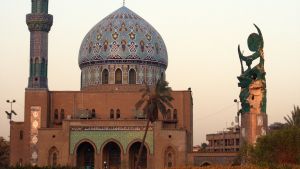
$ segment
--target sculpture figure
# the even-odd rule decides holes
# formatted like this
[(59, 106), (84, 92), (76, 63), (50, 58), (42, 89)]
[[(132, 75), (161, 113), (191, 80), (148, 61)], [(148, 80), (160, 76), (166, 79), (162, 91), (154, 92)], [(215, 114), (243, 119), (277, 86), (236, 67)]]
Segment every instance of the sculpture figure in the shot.
[[(238, 78), (239, 82), (238, 86), (242, 88), (239, 97), (241, 102), (242, 108), (238, 113), (245, 113), (250, 112), (250, 108), (255, 108), (254, 105), (250, 105), (251, 100), (257, 100), (254, 96), (261, 94), (260, 104), (256, 106), (258, 112), (266, 112), (266, 84), (265, 80), (264, 59), (264, 54), (263, 49), (264, 43), (262, 34), (259, 28), (254, 24), (259, 34), (255, 33), (250, 34), (247, 41), (249, 50), (255, 53), (249, 56), (244, 56), (240, 49), (240, 46), (238, 46), (238, 52), (241, 65), (241, 74)], [(258, 64), (251, 69), (252, 62), (259, 58), (260, 60)], [(247, 66), (247, 70), (244, 70), (243, 62), (245, 62)], [(253, 89), (251, 93), (251, 88)], [(260, 92), (256, 92), (259, 90)]]

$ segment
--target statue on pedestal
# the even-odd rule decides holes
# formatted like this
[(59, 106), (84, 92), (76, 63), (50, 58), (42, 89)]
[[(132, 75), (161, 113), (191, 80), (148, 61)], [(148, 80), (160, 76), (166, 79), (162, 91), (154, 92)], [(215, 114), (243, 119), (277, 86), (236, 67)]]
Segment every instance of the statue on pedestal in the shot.
[[(241, 65), (241, 75), (237, 77), (239, 81), (238, 85), (241, 89), (239, 97), (241, 104), (242, 108), (238, 111), (238, 115), (241, 114), (241, 133), (243, 140), (251, 144), (255, 144), (257, 137), (258, 137), (266, 134), (267, 128), (266, 100), (266, 83), (264, 65), (264, 54), (263, 50), (264, 44), (262, 34), (259, 28), (254, 24), (258, 32), (250, 34), (247, 41), (249, 50), (255, 53), (249, 56), (244, 56), (240, 49), (240, 46), (238, 46), (238, 52)], [(259, 58), (259, 63), (252, 68), (252, 62)], [(245, 62), (247, 66), (246, 71), (244, 68), (243, 62)]]
[[(248, 42), (248, 47), (250, 51), (254, 52), (252, 55), (248, 56), (244, 56), (241, 51), (239, 45), (238, 48), (239, 57), (241, 64), (241, 74), (238, 78), (239, 82), (238, 86), (241, 87), (240, 98), (242, 108), (239, 113), (244, 113), (249, 112), (251, 107), (249, 103), (250, 102), (252, 102), (248, 100), (254, 100), (255, 94), (251, 96), (250, 87), (251, 85), (256, 88), (261, 88), (262, 92), (262, 99), (260, 107), (260, 111), (265, 113), (266, 111), (266, 85), (264, 65), (264, 55), (263, 48), (264, 44), (262, 35), (260, 29), (254, 24), (258, 32), (258, 35), (257, 33), (253, 33), (249, 35), (247, 42)], [(259, 64), (251, 68), (252, 62), (258, 58), (260, 59)], [(247, 66), (247, 70), (244, 70), (243, 61), (245, 62)]]

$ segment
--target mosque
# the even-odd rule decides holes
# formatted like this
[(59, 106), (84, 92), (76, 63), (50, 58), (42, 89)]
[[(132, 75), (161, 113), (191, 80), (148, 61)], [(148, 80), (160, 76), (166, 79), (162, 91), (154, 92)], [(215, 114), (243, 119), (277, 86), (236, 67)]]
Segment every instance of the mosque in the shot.
[[(32, 12), (25, 17), (30, 33), (30, 70), (27, 87), (25, 93), (24, 122), (11, 122), (11, 152), (10, 165), (73, 166), (88, 168), (132, 169), (136, 166), (137, 153), (145, 130), (146, 118), (141, 110), (135, 110), (135, 104), (141, 97), (140, 89), (146, 85), (154, 85), (161, 78), (166, 79), (165, 71), (168, 65), (168, 56), (166, 47), (160, 34), (146, 21), (128, 8), (124, 6), (111, 13), (95, 25), (84, 37), (80, 47), (78, 60), (81, 71), (81, 91), (49, 91), (47, 74), (48, 66), (48, 35), (53, 22), (53, 16), (48, 13), (48, 0), (32, 0)], [(142, 168), (155, 169), (188, 165), (192, 151), (193, 141), (193, 101), (191, 89), (176, 91), (172, 91), (173, 101), (173, 108), (168, 108), (166, 117), (160, 116), (158, 121), (151, 123), (146, 139), (144, 148), (142, 152), (141, 163)]]

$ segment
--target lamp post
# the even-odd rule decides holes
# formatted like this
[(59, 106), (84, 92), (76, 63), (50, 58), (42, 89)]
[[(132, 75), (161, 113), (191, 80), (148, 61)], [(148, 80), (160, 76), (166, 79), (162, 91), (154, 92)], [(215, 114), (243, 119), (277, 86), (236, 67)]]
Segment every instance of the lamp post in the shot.
[(18, 115), (16, 113), (12, 108), (13, 103), (17, 102), (15, 101), (17, 100), (6, 100), (7, 103), (10, 103), (10, 112), (6, 111), (5, 112), (7, 115), (8, 120), (9, 118), (9, 122), (13, 121), (12, 120), (12, 115)]
[(239, 122), (240, 120), (239, 119), (240, 111), (239, 106), (241, 102), (237, 99), (234, 99), (234, 101), (237, 105), (237, 111), (236, 122), (238, 123), (239, 135), (239, 146), (241, 149), (241, 138), (242, 140), (241, 135), (241, 127)]
[(234, 99), (234, 102), (238, 103), (237, 104), (237, 120), (236, 120), (238, 124), (239, 127), (239, 116), (240, 112), (239, 107), (240, 101), (236, 99)]

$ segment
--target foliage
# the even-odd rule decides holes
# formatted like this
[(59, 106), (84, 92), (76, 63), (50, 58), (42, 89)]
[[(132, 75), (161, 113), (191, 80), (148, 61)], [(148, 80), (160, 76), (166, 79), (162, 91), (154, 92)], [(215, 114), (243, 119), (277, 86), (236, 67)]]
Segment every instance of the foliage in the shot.
[(9, 164), (9, 142), (7, 141), (2, 137), (0, 137), (0, 168), (4, 168), (8, 166)]
[(274, 131), (283, 129), (283, 128), (287, 125), (279, 122), (274, 122), (273, 124), (269, 125), (269, 131), (272, 131), (270, 132)]
[(141, 89), (142, 95), (141, 99), (137, 102), (135, 106), (137, 110), (138, 109), (143, 108), (143, 112), (147, 114), (147, 118), (152, 122), (156, 121), (158, 118), (158, 112), (161, 112), (164, 117), (165, 117), (167, 112), (166, 110), (166, 106), (173, 107), (171, 103), (173, 99), (171, 95), (172, 88), (168, 87), (168, 82), (167, 82), (163, 80), (159, 79), (155, 87), (150, 86), (146, 84), (145, 88)]
[(281, 165), (273, 167), (264, 167), (253, 165), (247, 165), (237, 166), (215, 165), (210, 165), (212, 166), (198, 167), (175, 167), (170, 169), (300, 169), (300, 166), (292, 165), (289, 166), (285, 165)]
[(256, 145), (251, 152), (251, 160), (254, 164), (271, 166), (270, 165), (293, 164), (300, 164), (300, 128), (296, 127), (290, 127), (288, 128), (283, 128), (285, 129), (275, 131), (270, 133), (265, 136), (258, 138)]
[(300, 127), (300, 110), (299, 106), (294, 106), (294, 110), (291, 111), (291, 116), (288, 115), (284, 117), (285, 121), (286, 121), (288, 126), (291, 127), (295, 127), (293, 126)]
[(27, 165), (29, 166), (21, 166), (9, 167), (9, 169), (79, 169), (81, 168), (66, 166), (58, 166), (54, 167), (46, 166), (42, 167), (32, 166)]
[(206, 143), (202, 143), (201, 146), (201, 150), (205, 150), (207, 148), (208, 144)]
[(208, 145), (207, 143), (202, 143), (201, 146), (201, 148), (205, 149)]
[(142, 151), (145, 141), (149, 126), (149, 123), (152, 122), (156, 121), (158, 118), (158, 112), (162, 113), (163, 117), (165, 117), (167, 113), (166, 108), (167, 110), (166, 106), (173, 107), (171, 103), (173, 99), (171, 95), (171, 91), (172, 91), (170, 87), (168, 87), (168, 82), (162, 79), (159, 79), (156, 84), (154, 88), (147, 85), (146, 86), (146, 87), (140, 90), (142, 92), (142, 96), (140, 100), (135, 105), (136, 109), (138, 109), (143, 108), (143, 112), (148, 115), (147, 116), (147, 122), (146, 127), (141, 146), (140, 146), (138, 154), (137, 161), (135, 168), (136, 169), (138, 168)]
[(232, 165), (235, 166), (240, 166), (242, 164), (249, 164), (251, 160), (251, 156), (250, 152), (252, 152), (254, 148), (251, 144), (248, 144), (244, 139), (242, 146), (241, 144), (240, 151), (239, 150), (238, 155), (236, 159), (234, 160)]

